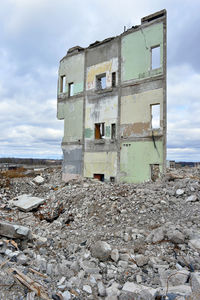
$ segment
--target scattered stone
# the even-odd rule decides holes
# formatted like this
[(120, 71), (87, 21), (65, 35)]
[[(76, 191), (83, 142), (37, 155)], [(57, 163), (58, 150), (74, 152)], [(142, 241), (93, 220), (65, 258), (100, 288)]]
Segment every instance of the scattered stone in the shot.
[(119, 260), (119, 253), (118, 249), (113, 249), (111, 252), (111, 259), (116, 262)]
[(83, 291), (87, 292), (88, 294), (92, 294), (92, 290), (90, 286), (88, 285), (84, 285), (83, 287)]
[(193, 202), (197, 200), (198, 200), (198, 199), (197, 195), (193, 195), (189, 196), (186, 200), (186, 202)]
[(200, 239), (193, 239), (188, 242), (190, 243), (188, 243), (191, 248), (195, 249), (200, 251)]
[(97, 274), (99, 273), (99, 269), (94, 262), (90, 261), (83, 261), (79, 263), (81, 264), (80, 265), (83, 270), (87, 273), (92, 274)]
[(66, 291), (62, 293), (63, 300), (70, 300), (71, 298), (71, 293), (68, 291)]
[(99, 241), (97, 242), (93, 245), (91, 249), (92, 255), (96, 258), (97, 258), (101, 261), (107, 261), (109, 259), (111, 252), (111, 246), (107, 243), (103, 241)]
[(138, 267), (141, 267), (148, 264), (149, 258), (147, 256), (141, 255), (137, 255), (135, 258), (136, 263)]
[(185, 191), (183, 189), (179, 189), (177, 190), (176, 191), (176, 195), (179, 196), (183, 195)]
[(176, 244), (180, 244), (184, 243), (185, 239), (185, 236), (178, 230), (171, 230), (166, 233), (167, 237), (172, 243)]
[(99, 281), (97, 285), (98, 289), (98, 292), (99, 296), (103, 296), (102, 297), (106, 296), (106, 290), (104, 284), (103, 285), (102, 281)]

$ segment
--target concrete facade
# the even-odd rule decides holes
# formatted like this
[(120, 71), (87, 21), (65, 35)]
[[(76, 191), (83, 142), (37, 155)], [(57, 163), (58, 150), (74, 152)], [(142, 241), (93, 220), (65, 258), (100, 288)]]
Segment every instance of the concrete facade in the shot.
[(141, 25), (132, 27), (117, 37), (109, 38), (101, 42), (95, 42), (85, 49), (77, 46), (68, 50), (67, 55), (60, 61), (58, 85), (57, 117), (64, 120), (64, 136), (62, 142), (63, 158), (63, 179), (67, 180), (81, 176), (109, 181), (133, 182), (137, 183), (146, 181), (151, 179), (155, 180), (166, 169), (166, 30), (166, 11), (163, 10), (141, 19)]

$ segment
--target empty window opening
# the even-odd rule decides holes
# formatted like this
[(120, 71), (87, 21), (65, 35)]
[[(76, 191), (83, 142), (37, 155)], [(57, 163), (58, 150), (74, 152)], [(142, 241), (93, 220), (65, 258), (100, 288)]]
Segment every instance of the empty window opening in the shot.
[(159, 164), (152, 164), (151, 166), (150, 164), (151, 172), (151, 179), (152, 181), (156, 181), (157, 178), (158, 180), (160, 172)]
[(111, 139), (115, 139), (116, 137), (116, 124), (111, 124)]
[(60, 77), (60, 91), (61, 93), (65, 93), (66, 89), (66, 76), (64, 75)]
[(110, 182), (115, 182), (115, 177), (110, 176), (112, 177), (110, 177)]
[(93, 174), (93, 178), (96, 179), (98, 179), (100, 181), (104, 181), (104, 174)]
[(112, 75), (112, 87), (115, 87), (116, 85), (116, 72), (113, 72)]
[(98, 75), (96, 78), (96, 88), (99, 90), (105, 89), (106, 87), (106, 74), (100, 74), (102, 75)]
[(96, 123), (95, 126), (95, 139), (100, 139), (104, 138), (105, 127), (104, 129), (104, 123)]
[(160, 128), (160, 104), (154, 104), (156, 105), (151, 105), (151, 127), (152, 129), (156, 129)]
[(73, 96), (74, 94), (74, 83), (72, 82), (73, 83), (69, 83), (68, 87), (69, 85), (68, 93), (69, 91), (69, 97)]
[(153, 47), (151, 50), (151, 56), (152, 70), (155, 69), (160, 68), (160, 46), (155, 46), (157, 47)]

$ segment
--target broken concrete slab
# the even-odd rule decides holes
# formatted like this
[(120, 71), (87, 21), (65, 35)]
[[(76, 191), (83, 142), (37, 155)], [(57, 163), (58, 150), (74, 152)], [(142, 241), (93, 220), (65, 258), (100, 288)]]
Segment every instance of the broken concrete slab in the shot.
[(150, 300), (154, 299), (155, 296), (157, 292), (157, 289), (156, 289), (142, 285), (139, 285), (129, 281), (125, 283), (122, 289), (122, 295), (126, 295), (126, 294), (131, 297), (131, 296), (138, 300), (141, 299)]
[(44, 182), (44, 178), (41, 176), (40, 175), (36, 176), (33, 180), (34, 182), (38, 184), (42, 184)]
[(195, 272), (191, 274), (191, 283), (193, 292), (198, 292), (200, 296), (200, 272)]
[(28, 212), (32, 210), (45, 202), (45, 199), (37, 197), (33, 197), (33, 196), (26, 194), (24, 194), (17, 197), (17, 200), (14, 199), (12, 203), (19, 209), (25, 212)]
[(15, 238), (24, 239), (29, 238), (30, 234), (30, 229), (27, 227), (15, 224), (4, 222), (1, 221), (0, 224), (0, 235), (11, 238)]

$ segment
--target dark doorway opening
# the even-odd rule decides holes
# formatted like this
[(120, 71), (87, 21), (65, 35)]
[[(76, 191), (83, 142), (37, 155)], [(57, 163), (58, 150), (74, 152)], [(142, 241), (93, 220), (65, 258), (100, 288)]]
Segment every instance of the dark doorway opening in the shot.
[(95, 174), (93, 175), (94, 179), (98, 179), (100, 181), (104, 181), (104, 174)]

